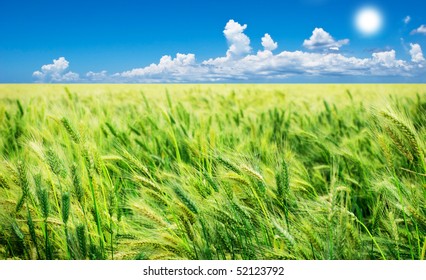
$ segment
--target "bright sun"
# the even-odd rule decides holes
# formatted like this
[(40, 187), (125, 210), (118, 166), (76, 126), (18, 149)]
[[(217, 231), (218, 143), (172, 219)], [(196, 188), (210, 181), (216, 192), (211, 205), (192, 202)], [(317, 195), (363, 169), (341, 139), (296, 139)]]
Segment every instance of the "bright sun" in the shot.
[(355, 18), (355, 24), (359, 32), (360, 32), (365, 35), (373, 35), (377, 33), (381, 29), (382, 25), (382, 16), (380, 12), (380, 11), (375, 8), (370, 7), (366, 7), (357, 11)]

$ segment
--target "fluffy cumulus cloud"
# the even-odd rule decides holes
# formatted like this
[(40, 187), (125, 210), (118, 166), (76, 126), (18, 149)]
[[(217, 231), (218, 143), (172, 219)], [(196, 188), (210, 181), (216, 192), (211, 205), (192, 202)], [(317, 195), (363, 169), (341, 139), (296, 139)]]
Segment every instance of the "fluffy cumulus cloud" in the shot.
[(425, 61), (422, 51), (422, 50), (419, 44), (414, 44), (410, 43), (410, 46), (411, 48), (409, 52), (411, 56), (411, 61), (415, 63), (420, 63)]
[(261, 40), (261, 43), (265, 50), (273, 51), (274, 50), (278, 47), (278, 44), (275, 42), (273, 40), (269, 34), (267, 32)]
[(69, 66), (69, 62), (63, 57), (57, 58), (59, 59), (54, 59), (52, 64), (47, 64), (42, 66), (40, 70), (33, 72), (33, 77), (39, 82), (73, 82), (79, 80), (79, 74), (70, 71), (66, 71)]
[(417, 34), (426, 34), (426, 25), (421, 24), (423, 25), (420, 26), (416, 29), (412, 30), (410, 34), (412, 35)]
[(247, 24), (241, 25), (233, 20), (229, 20), (225, 27), (223, 32), (226, 38), (229, 46), (227, 53), (226, 52), (227, 57), (239, 57), (248, 53), (251, 51), (250, 40), (248, 36), (244, 34), (244, 30), (247, 28)]
[(311, 37), (308, 39), (304, 40), (303, 45), (306, 48), (310, 50), (328, 50), (337, 51), (344, 45), (348, 44), (350, 40), (346, 39), (336, 41), (330, 34), (323, 29), (321, 28), (315, 28), (312, 33)]
[(39, 71), (35, 71), (33, 75), (38, 81), (53, 82), (133, 82), (150, 83), (173, 82), (216, 82), (245, 81), (284, 82), (290, 77), (317, 78), (327, 81), (330, 77), (339, 79), (343, 77), (347, 81), (354, 77), (366, 80), (374, 78), (379, 81), (383, 78), (405, 78), (420, 77), (424, 80), (426, 69), (425, 59), (419, 44), (412, 43), (407, 54), (411, 56), (410, 60), (398, 59), (396, 51), (391, 48), (375, 51), (368, 57), (359, 57), (347, 55), (340, 52), (340, 48), (349, 43), (349, 39), (337, 40), (322, 28), (315, 28), (310, 38), (304, 40), (303, 45), (307, 50), (285, 51), (273, 53), (279, 46), (267, 32), (260, 41), (263, 48), (254, 53), (251, 47), (249, 38), (244, 32), (247, 28), (246, 24), (242, 25), (231, 19), (225, 26), (223, 33), (228, 43), (228, 48), (224, 56), (197, 61), (195, 55), (191, 53), (183, 54), (178, 52), (175, 56), (165, 55), (156, 63), (122, 72), (109, 74), (105, 71), (87, 73), (82, 77), (68, 70), (69, 64), (65, 58), (54, 59), (53, 64), (43, 65)]

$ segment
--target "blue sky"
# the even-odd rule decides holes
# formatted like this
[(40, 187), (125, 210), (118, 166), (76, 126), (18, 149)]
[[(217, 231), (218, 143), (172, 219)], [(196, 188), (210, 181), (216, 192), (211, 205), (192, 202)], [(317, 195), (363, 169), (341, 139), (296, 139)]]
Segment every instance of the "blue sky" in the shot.
[[(300, 0), (290, 1), (192, 1), (132, 1), (128, 0), (112, 1), (53, 1), (49, 0), (27, 1), (0, 1), (0, 83), (58, 82), (239, 82), (426, 82), (426, 64), (423, 52), (426, 48), (426, 1), (405, 0), (401, 1)], [(382, 17), (382, 27), (374, 34), (364, 35), (354, 23), (356, 13), (366, 6), (375, 8)]]

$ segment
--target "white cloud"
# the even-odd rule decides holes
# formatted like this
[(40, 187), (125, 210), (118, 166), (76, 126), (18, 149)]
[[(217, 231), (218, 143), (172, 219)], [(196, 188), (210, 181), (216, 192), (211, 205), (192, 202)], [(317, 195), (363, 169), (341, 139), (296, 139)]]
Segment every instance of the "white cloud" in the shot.
[(40, 80), (44, 79), (44, 75), (45, 76), (41, 71), (34, 71), (32, 75), (32, 76), (38, 80)]
[(79, 74), (75, 73), (70, 71), (71, 72), (68, 72), (59, 77), (55, 80), (53, 81), (60, 82), (75, 82), (79, 80)]
[(336, 41), (331, 35), (322, 28), (315, 28), (312, 33), (311, 37), (309, 39), (305, 39), (303, 43), (304, 47), (310, 50), (329, 50), (338, 51), (342, 46), (347, 44), (349, 43), (349, 39), (345, 39)]
[(62, 72), (68, 68), (69, 64), (69, 62), (63, 57), (59, 57), (61, 58), (55, 59), (53, 60), (53, 64), (51, 64), (43, 65), (41, 68), (43, 72)]
[[(256, 53), (247, 55), (239, 59), (231, 60), (224, 58), (209, 59), (201, 62), (188, 65), (184, 67), (186, 71), (170, 71), (161, 75), (155, 75), (140, 72), (138, 76), (138, 81), (153, 82), (171, 81), (180, 82), (196, 82), (203, 81), (207, 82), (226, 81), (247, 81), (256, 80), (269, 81), (282, 80), (287, 78), (296, 76), (313, 77), (329, 77), (331, 76), (340, 77), (344, 76), (349, 77), (353, 76), (360, 77), (385, 77), (394, 76), (409, 77), (415, 73), (419, 68), (415, 65), (403, 60), (397, 59), (395, 50), (386, 51), (373, 53), (370, 58), (361, 58), (345, 56), (338, 53), (326, 53), (295, 51), (283, 51), (275, 55), (270, 50), (263, 50)], [(160, 67), (161, 63), (148, 66), (153, 69)], [(130, 77), (129, 72), (121, 73), (122, 76)]]
[(422, 50), (419, 44), (414, 44), (410, 43), (410, 46), (411, 48), (409, 52), (411, 56), (411, 61), (417, 63), (419, 63), (425, 61), (422, 51)]
[(267, 32), (261, 40), (261, 43), (265, 50), (273, 51), (274, 50), (278, 47), (278, 44), (275, 42), (273, 40), (269, 34)]
[(379, 76), (396, 75), (407, 76), (412, 67), (407, 63), (401, 60), (395, 59), (395, 50), (387, 52), (374, 53), (371, 58), (363, 58), (349, 57), (336, 53), (318, 53), (298, 51), (284, 51), (276, 55), (266, 51), (257, 53), (257, 55), (250, 55), (234, 63), (221, 65), (221, 69), (228, 75), (233, 75), (237, 78), (242, 76), (248, 79), (274, 79), (297, 75), (312, 76)]
[(169, 73), (169, 74), (174, 73), (178, 74), (187, 71), (187, 67), (195, 64), (195, 54), (182, 54), (178, 53), (175, 58), (172, 59), (172, 57), (168, 55), (163, 56), (160, 60), (158, 64), (152, 64), (146, 67), (142, 68), (138, 68), (128, 71), (121, 73), (121, 76), (126, 77), (142, 76), (144, 75), (153, 76), (158, 74)]
[(375, 53), (372, 54), (373, 60), (374, 61), (386, 67), (396, 67), (403, 66), (404, 62), (401, 60), (396, 60), (396, 54), (395, 50), (389, 50), (391, 51), (387, 51)]
[(118, 78), (122, 78), (125, 80), (136, 80), (152, 82), (164, 80), (167, 81), (184, 81), (193, 79), (195, 80), (198, 78), (192, 75), (196, 74), (200, 69), (195, 60), (195, 54), (185, 54), (177, 53), (175, 59), (168, 55), (163, 56), (160, 60), (158, 64), (152, 64), (148, 66), (141, 68), (137, 68), (127, 71), (121, 73), (117, 73), (112, 76)]
[(235, 57), (239, 57), (245, 54), (250, 53), (251, 49), (250, 44), (250, 39), (244, 34), (244, 30), (248, 27), (245, 23), (243, 26), (231, 19), (227, 23), (223, 32), (227, 40), (229, 47), (227, 53), (227, 57), (231, 58)]
[[(278, 46), (267, 32), (261, 39), (262, 49), (253, 54), (250, 47), (250, 40), (243, 32), (247, 27), (231, 20), (225, 26), (224, 34), (229, 44), (229, 48), (224, 56), (212, 58), (198, 62), (194, 54), (185, 54), (177, 53), (176, 56), (165, 55), (156, 63), (122, 72), (109, 75), (106, 71), (95, 72), (89, 71), (82, 80), (76, 73), (66, 71), (70, 64), (62, 57), (34, 72), (33, 76), (39, 81), (66, 82), (76, 81), (83, 82), (139, 82), (144, 83), (181, 82), (217, 82), (240, 81), (285, 81), (290, 77), (298, 77), (305, 79), (316, 77), (321, 80), (328, 81), (335, 78), (338, 80), (343, 77), (350, 81), (354, 77), (369, 81), (374, 78), (379, 81), (383, 78), (412, 78), (416, 81), (420, 78), (424, 83), (425, 71), (423, 54), (419, 44), (410, 44), (411, 61), (398, 59), (396, 51), (391, 48), (385, 51), (374, 51), (370, 57), (359, 57), (345, 55), (337, 52), (342, 45), (349, 43), (347, 39), (337, 41), (328, 33), (321, 28), (316, 28), (309, 40), (305, 40), (304, 45), (308, 50), (282, 51), (276, 54), (272, 53)], [(315, 50), (326, 50), (320, 52)]]
[(52, 64), (43, 65), (40, 72), (39, 70), (33, 72), (33, 77), (37, 79), (40, 82), (74, 82), (79, 80), (79, 74), (70, 71), (65, 73), (69, 66), (69, 62), (63, 57), (59, 57), (58, 59), (54, 59)]
[(415, 34), (426, 34), (426, 26), (422, 24), (421, 26), (416, 29), (412, 30), (410, 34), (412, 35)]
[(405, 20), (403, 20), (405, 24), (407, 24), (411, 21), (411, 17), (408, 15), (403, 19)]
[(86, 76), (89, 81), (98, 82), (102, 82), (108, 80), (108, 76), (107, 71), (104, 70), (100, 72), (96, 72), (90, 71), (86, 73)]

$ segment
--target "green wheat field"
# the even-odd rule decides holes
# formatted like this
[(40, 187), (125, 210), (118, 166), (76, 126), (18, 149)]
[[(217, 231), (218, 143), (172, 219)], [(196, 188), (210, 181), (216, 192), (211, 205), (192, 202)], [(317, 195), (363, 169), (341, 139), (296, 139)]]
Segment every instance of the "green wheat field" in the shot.
[(426, 243), (426, 85), (234, 85), (3, 85), (0, 89), (0, 259), (137, 259), (141, 260), (176, 259), (340, 259), (425, 259)]

